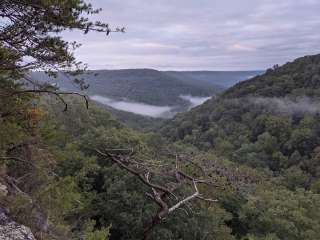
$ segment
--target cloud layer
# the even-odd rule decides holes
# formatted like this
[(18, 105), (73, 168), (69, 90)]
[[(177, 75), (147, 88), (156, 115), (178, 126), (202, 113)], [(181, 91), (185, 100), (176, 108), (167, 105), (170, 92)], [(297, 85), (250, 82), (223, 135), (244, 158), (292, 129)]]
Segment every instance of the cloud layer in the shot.
[(114, 26), (124, 26), (128, 29), (126, 34), (114, 34), (107, 38), (100, 34), (93, 33), (84, 37), (75, 32), (68, 33), (64, 36), (71, 40), (77, 39), (84, 45), (75, 53), (79, 59), (88, 63), (92, 69), (119, 68), (147, 68), (183, 70), (243, 70), (264, 69), (274, 64), (281, 64), (300, 56), (319, 53), (320, 27), (320, 0), (243, 0), (239, 1), (233, 0), (161, 0), (157, 1), (141, 0), (120, 1), (116, 0), (101, 1), (93, 0), (93, 5), (104, 9), (100, 14), (98, 18), (107, 22)]

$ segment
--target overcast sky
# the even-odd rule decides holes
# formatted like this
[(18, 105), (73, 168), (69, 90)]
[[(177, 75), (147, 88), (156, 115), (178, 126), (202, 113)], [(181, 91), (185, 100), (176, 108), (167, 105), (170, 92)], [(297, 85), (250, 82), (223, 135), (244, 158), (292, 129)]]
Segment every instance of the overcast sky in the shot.
[(102, 34), (93, 33), (83, 36), (75, 32), (65, 34), (66, 39), (77, 40), (84, 45), (76, 53), (78, 59), (88, 63), (91, 69), (147, 68), (151, 68), (167, 70), (247, 70), (264, 69), (276, 64), (281, 64), (301, 56), (320, 53), (320, 0), (92, 0), (94, 6), (104, 8), (98, 17), (112, 26), (125, 26), (128, 32), (124, 34), (117, 33), (107, 37)]

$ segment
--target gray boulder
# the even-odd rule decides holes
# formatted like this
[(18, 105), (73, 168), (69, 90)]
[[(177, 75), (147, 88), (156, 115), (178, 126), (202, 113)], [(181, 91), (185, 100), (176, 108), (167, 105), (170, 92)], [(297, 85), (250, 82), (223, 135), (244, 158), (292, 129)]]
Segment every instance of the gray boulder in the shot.
[(31, 231), (28, 227), (24, 226), (17, 223), (8, 217), (8, 214), (6, 210), (0, 207), (0, 239), (3, 240), (36, 240)]

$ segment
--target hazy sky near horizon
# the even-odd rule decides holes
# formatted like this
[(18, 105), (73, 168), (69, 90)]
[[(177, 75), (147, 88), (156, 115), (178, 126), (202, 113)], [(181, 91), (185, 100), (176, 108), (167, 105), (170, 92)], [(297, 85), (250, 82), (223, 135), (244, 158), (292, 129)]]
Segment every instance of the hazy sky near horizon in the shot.
[(103, 34), (93, 33), (84, 36), (76, 32), (69, 32), (63, 35), (69, 40), (76, 40), (84, 45), (75, 52), (78, 59), (87, 63), (91, 69), (147, 68), (152, 68), (164, 70), (247, 70), (264, 69), (276, 64), (281, 64), (301, 56), (320, 53), (320, 0), (156, 0), (89, 0), (94, 6), (103, 8), (102, 12), (94, 18), (108, 22), (112, 26), (125, 26), (127, 30), (126, 34), (115, 33), (107, 37)]

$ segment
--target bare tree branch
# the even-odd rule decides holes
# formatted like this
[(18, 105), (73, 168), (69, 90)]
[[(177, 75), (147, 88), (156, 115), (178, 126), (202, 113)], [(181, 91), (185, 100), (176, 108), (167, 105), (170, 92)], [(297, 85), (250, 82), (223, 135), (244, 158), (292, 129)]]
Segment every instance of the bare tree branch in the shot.
[(63, 95), (77, 95), (82, 97), (83, 98), (84, 98), (87, 110), (89, 107), (89, 101), (87, 96), (83, 94), (76, 92), (66, 92), (47, 90), (35, 89), (33, 90), (26, 90), (14, 91), (10, 93), (5, 95), (1, 95), (1, 97), (12, 97), (16, 95), (32, 93), (38, 93), (40, 94), (44, 93), (54, 95), (65, 105), (63, 112), (64, 110), (64, 112), (68, 110), (68, 105), (66, 101), (60, 96)]
[(195, 190), (195, 193), (182, 200), (173, 206), (169, 208), (168, 212), (169, 210), (169, 214), (170, 213), (177, 209), (178, 208), (182, 205), (189, 201), (190, 201), (195, 198), (199, 195), (199, 192), (195, 181), (193, 181), (194, 186)]
[[(188, 203), (196, 199), (203, 201), (214, 203), (218, 201), (217, 199), (205, 198), (200, 193), (197, 184), (204, 184), (213, 187), (219, 186), (208, 179), (204, 179), (191, 176), (182, 170), (179, 165), (180, 160), (178, 155), (175, 156), (175, 163), (171, 167), (167, 164), (162, 170), (159, 166), (146, 163), (145, 164), (140, 161), (135, 160), (134, 156), (125, 157), (121, 155), (112, 154), (110, 150), (101, 151), (97, 149), (94, 150), (101, 156), (110, 160), (121, 168), (138, 177), (141, 182), (150, 189), (150, 192), (146, 192), (145, 195), (160, 207), (152, 219), (146, 226), (144, 232), (144, 239), (146, 240), (150, 239), (153, 229), (158, 225), (172, 213), (184, 206), (190, 207)], [(193, 193), (186, 196), (181, 196), (181, 192), (190, 192), (190, 187), (193, 187)], [(152, 182), (152, 178), (156, 179), (158, 183)], [(193, 165), (197, 167), (197, 163)]]

